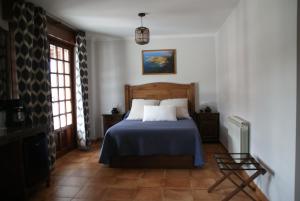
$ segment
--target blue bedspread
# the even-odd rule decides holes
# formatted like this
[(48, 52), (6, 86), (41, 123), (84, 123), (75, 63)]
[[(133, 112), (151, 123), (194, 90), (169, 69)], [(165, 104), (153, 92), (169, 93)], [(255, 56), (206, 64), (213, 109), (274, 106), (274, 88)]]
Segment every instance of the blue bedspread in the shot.
[(185, 120), (172, 121), (164, 121), (146, 122), (130, 120), (124, 120), (113, 126), (107, 130), (101, 150), (99, 163), (109, 164), (111, 157), (116, 155), (121, 156), (135, 156), (158, 155), (194, 155), (194, 165), (197, 167), (201, 167), (204, 163), (202, 149), (202, 145), (198, 130), (193, 120), (183, 119)]

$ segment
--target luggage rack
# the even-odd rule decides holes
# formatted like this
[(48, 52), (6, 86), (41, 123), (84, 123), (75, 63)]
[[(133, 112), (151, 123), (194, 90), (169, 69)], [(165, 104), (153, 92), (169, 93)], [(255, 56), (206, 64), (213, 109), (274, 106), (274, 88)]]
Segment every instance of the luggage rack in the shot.
[[(252, 190), (255, 191), (255, 188), (250, 185), (253, 180), (260, 175), (264, 175), (267, 171), (248, 153), (214, 153), (214, 157), (218, 167), (223, 176), (214, 183), (208, 190), (209, 193), (213, 191), (215, 187), (222, 183), (224, 180), (228, 179), (237, 187), (233, 191), (228, 194), (222, 201), (228, 201), (234, 196), (241, 191), (242, 191), (253, 200), (257, 200), (247, 192), (243, 189), (247, 186)], [(249, 178), (245, 179), (238, 173), (242, 171), (250, 171), (254, 172)], [(239, 184), (229, 176), (235, 175), (242, 183)]]

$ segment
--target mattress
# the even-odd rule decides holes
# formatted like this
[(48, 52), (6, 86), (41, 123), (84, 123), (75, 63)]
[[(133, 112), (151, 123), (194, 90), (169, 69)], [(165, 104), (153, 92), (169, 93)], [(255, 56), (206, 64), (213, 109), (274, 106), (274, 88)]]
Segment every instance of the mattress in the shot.
[(153, 121), (145, 122), (134, 120), (124, 120), (116, 124), (107, 130), (104, 139), (100, 153), (100, 157), (99, 162), (105, 164), (110, 164), (112, 156), (134, 156), (169, 155), (175, 156), (178, 155), (192, 155), (194, 158), (194, 166), (200, 167), (204, 164), (201, 139), (197, 128), (193, 120), (187, 119), (175, 121)]

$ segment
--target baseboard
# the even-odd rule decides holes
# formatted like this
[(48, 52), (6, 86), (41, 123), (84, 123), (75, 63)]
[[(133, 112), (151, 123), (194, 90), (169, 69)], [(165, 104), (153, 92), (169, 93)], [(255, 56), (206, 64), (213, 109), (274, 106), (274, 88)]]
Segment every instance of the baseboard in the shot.
[[(262, 201), (269, 201), (268, 199), (258, 186), (257, 186), (255, 182), (252, 182), (249, 184), (255, 188), (255, 193), (259, 200)], [(243, 171), (242, 174), (243, 177), (248, 178), (249, 178), (249, 175), (245, 172), (247, 171)], [(226, 149), (226, 145), (225, 147), (224, 145), (220, 140), (220, 143), (227, 152), (228, 152), (227, 147)]]

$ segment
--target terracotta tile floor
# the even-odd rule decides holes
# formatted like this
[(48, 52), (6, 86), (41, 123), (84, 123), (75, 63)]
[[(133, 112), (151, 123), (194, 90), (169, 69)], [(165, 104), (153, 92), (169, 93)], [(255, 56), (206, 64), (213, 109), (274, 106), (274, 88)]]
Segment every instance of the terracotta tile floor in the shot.
[[(204, 167), (200, 169), (114, 169), (106, 167), (98, 163), (99, 153), (99, 149), (95, 147), (89, 152), (83, 152), (76, 150), (69, 153), (57, 161), (55, 169), (52, 173), (51, 178), (51, 188), (41, 187), (40, 191), (34, 194), (31, 201), (126, 201), (213, 201), (220, 200), (235, 187), (230, 181), (225, 182), (212, 193), (207, 192), (208, 187), (215, 182), (220, 175), (213, 158), (213, 152), (223, 152), (224, 150), (220, 144), (204, 144), (204, 151), (206, 163)], [(236, 201), (245, 201), (250, 200), (242, 191), (231, 200)], [(255, 197), (253, 192), (250, 193)]]

